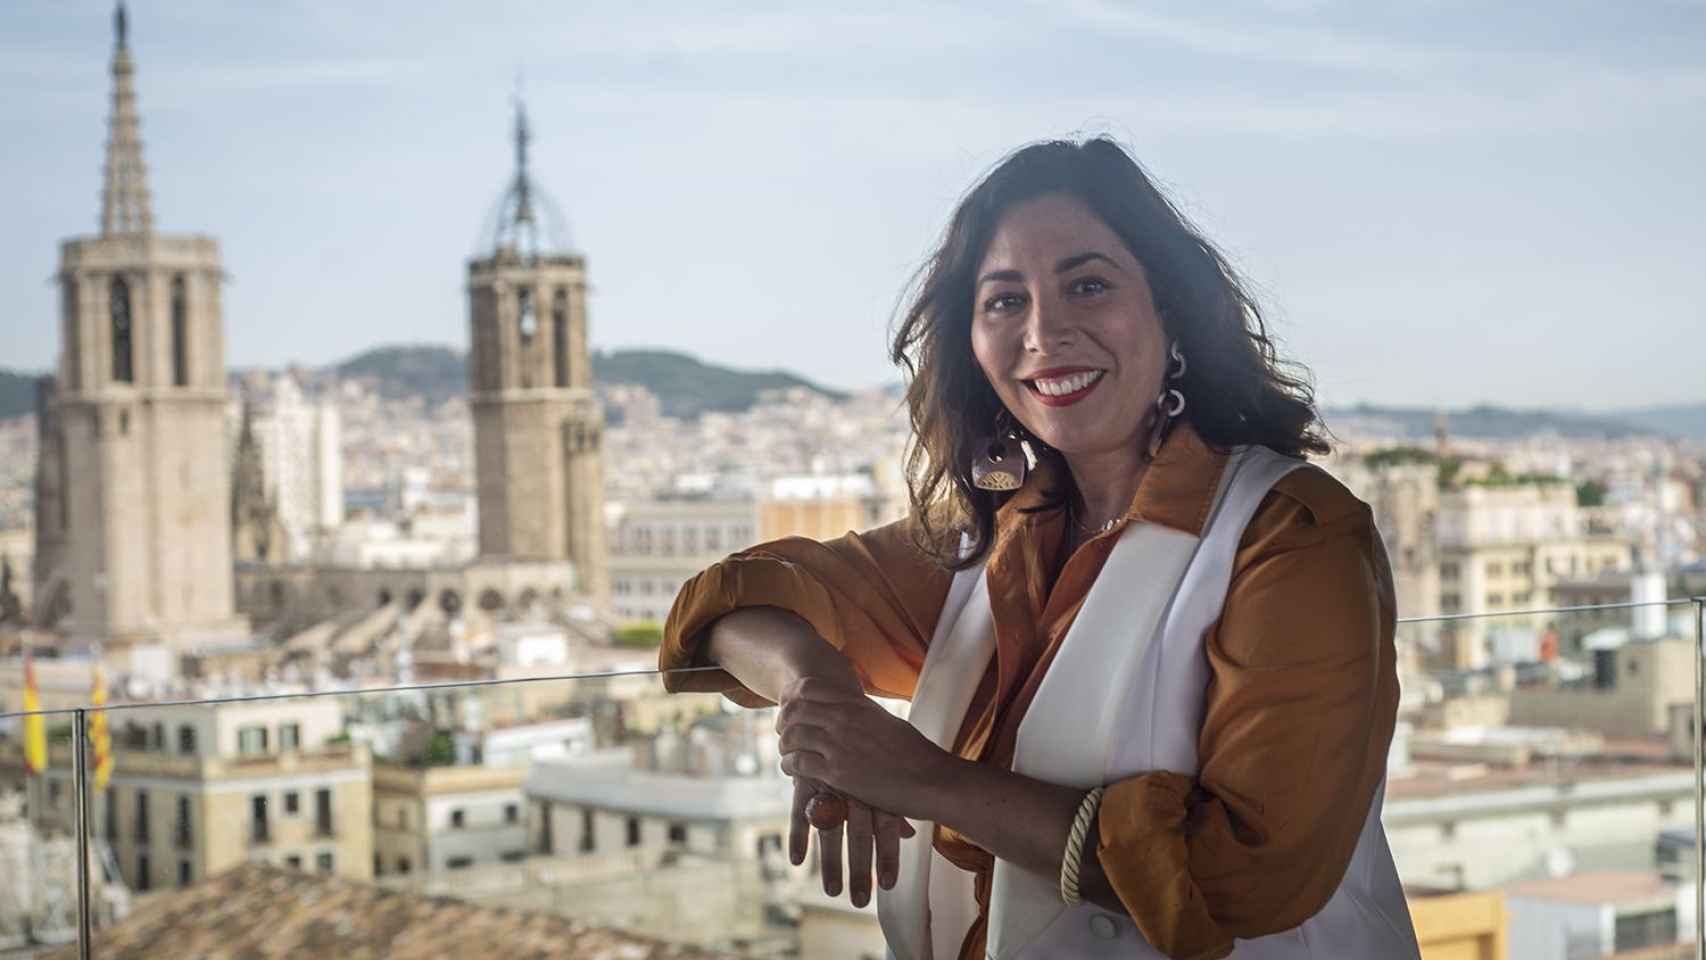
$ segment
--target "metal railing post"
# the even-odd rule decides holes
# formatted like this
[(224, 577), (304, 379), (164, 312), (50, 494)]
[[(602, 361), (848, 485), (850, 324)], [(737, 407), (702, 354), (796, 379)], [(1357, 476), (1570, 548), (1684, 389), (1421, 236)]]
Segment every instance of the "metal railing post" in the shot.
[(91, 954), (92, 923), (90, 901), (89, 854), (89, 795), (86, 772), (87, 732), (87, 710), (79, 708), (73, 713), (73, 826), (76, 834), (77, 874), (78, 945), (80, 960), (88, 960)]
[(1706, 960), (1706, 777), (1702, 768), (1706, 763), (1706, 750), (1703, 746), (1703, 711), (1706, 707), (1706, 597), (1694, 597), (1692, 603), (1695, 617), (1694, 660), (1695, 695), (1693, 713), (1694, 790), (1695, 812), (1695, 913), (1694, 923), (1696, 960)]

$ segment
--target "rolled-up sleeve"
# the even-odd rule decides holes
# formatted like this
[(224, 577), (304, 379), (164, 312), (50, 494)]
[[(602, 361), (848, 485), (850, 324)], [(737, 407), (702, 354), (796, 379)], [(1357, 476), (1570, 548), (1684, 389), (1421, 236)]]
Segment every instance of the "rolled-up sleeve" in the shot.
[[(659, 662), (663, 671), (704, 664), (700, 658), (707, 627), (723, 614), (742, 607), (771, 606), (793, 611), (848, 657), (871, 694), (910, 699), (952, 575), (935, 564), (914, 545), (910, 521), (904, 520), (863, 532), (854, 532), (823, 542), (797, 537), (773, 541), (730, 556), (690, 579), (678, 593), (665, 624)], [(721, 669), (664, 674), (665, 687), (672, 692), (719, 692), (746, 706), (768, 704)]]
[(1234, 942), (1291, 929), (1320, 911), (1341, 882), (1384, 770), (1397, 710), (1394, 589), (1385, 553), (1368, 508), (1326, 475), (1311, 470), (1292, 473), (1271, 493), (1243, 537), (1222, 617), (1204, 640), (1212, 674), (1200, 740), (1198, 776), (1159, 771), (1117, 782), (1107, 789), (1100, 812), (1098, 856), (1113, 888), (1151, 944), (1173, 958), (1215, 958), (1228, 954)]

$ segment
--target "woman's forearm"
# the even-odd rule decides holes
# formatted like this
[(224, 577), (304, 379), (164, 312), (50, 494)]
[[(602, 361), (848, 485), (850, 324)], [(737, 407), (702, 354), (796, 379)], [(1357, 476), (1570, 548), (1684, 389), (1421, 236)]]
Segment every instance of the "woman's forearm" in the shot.
[(848, 684), (853, 689), (860, 689), (858, 674), (844, 655), (816, 632), (806, 620), (788, 610), (775, 607), (744, 607), (723, 615), (711, 624), (704, 649), (705, 662), (722, 667), (745, 687), (775, 703), (788, 684), (801, 677), (810, 676)]
[[(1067, 838), (1086, 791), (1058, 785), (955, 757), (944, 770), (944, 778), (935, 793), (935, 821), (950, 827), (1000, 859), (1045, 876), (1059, 877)], [(1123, 915), (1126, 911), (1109, 883), (1097, 857), (1098, 840), (1097, 823), (1092, 820), (1080, 862), (1080, 892), (1083, 899)]]

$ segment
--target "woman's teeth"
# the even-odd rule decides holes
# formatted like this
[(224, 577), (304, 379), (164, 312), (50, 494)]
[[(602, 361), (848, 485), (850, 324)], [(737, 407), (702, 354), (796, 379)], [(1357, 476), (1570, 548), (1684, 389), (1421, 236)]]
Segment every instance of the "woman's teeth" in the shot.
[(1032, 382), (1040, 393), (1052, 396), (1062, 396), (1072, 394), (1085, 389), (1103, 376), (1104, 371), (1086, 371), (1059, 378), (1037, 379)]

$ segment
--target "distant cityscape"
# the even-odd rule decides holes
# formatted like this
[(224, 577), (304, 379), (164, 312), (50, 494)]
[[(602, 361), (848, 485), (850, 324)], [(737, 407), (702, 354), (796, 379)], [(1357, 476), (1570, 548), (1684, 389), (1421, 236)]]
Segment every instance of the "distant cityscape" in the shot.
[[(875, 911), (818, 893), (817, 857), (795, 868), (783, 851), (793, 793), (777, 766), (774, 717), (706, 695), (666, 695), (652, 670), (663, 623), (682, 584), (729, 553), (785, 536), (825, 539), (905, 517), (907, 418), (895, 388), (831, 391), (783, 372), (731, 372), (670, 351), (593, 351), (586, 257), (543, 241), (525, 110), (516, 106), (514, 160), (490, 235), (467, 265), (468, 347), (383, 346), (332, 369), (228, 369), (218, 239), (156, 233), (145, 173), (133, 60), (122, 6), (115, 21), (111, 115), (98, 231), (63, 245), (59, 365), (0, 426), (0, 711), (75, 711), (106, 694), (112, 768), (96, 777), (87, 817), (95, 928), (118, 949), (147, 950), (140, 906), (156, 903), (184, 944), (269, 935), (266, 922), (220, 928), (206, 917), (210, 899), (295, 911), (305, 923), (379, 889), (416, 911), (454, 897), (463, 927), (518, 946), (552, 923), (554, 956), (606, 956), (883, 957)], [(1397, 585), (1402, 703), (1383, 816), (1427, 958), (1692, 957), (1696, 603), (1706, 589), (1706, 438), (1693, 407), (1614, 415), (1358, 408), (1327, 411), (1336, 449), (1321, 464), (1373, 508)], [(0, 956), (63, 955), (77, 928), (73, 713), (48, 716), (45, 770), (31, 763), (25, 718), (0, 716), (0, 872)], [(334, 954), (386, 944), (375, 920), (341, 913)]]

